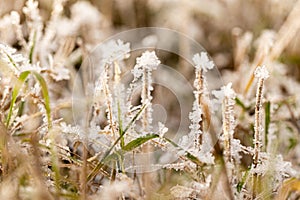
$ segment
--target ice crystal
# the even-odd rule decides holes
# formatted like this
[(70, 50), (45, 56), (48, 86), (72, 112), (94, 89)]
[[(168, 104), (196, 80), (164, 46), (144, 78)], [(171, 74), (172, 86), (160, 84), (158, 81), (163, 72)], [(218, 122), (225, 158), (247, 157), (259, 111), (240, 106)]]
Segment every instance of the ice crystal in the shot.
[(268, 79), (267, 78), (269, 77), (269, 73), (266, 67), (264, 65), (262, 66), (258, 66), (255, 71), (254, 74), (256, 78)]
[(152, 71), (155, 70), (160, 63), (160, 61), (156, 55), (154, 51), (150, 52), (146, 51), (141, 56), (136, 59), (136, 65), (135, 65), (133, 70), (131, 71), (134, 76), (134, 79), (132, 85), (131, 83), (131, 88), (128, 92), (133, 91), (133, 88), (137, 86), (136, 83), (138, 79), (142, 77), (142, 86), (141, 103), (144, 105), (148, 104), (143, 114), (143, 133), (146, 134), (152, 129), (152, 113), (153, 111), (151, 103), (152, 98), (151, 91), (153, 91), (152, 80)]
[(130, 49), (130, 45), (129, 43), (125, 43), (121, 40), (116, 40), (118, 41), (111, 40), (104, 44), (100, 47), (102, 54), (103, 59), (102, 59), (104, 64), (108, 64), (110, 65), (114, 62), (123, 60), (129, 57)]
[(143, 53), (142, 56), (137, 58), (136, 61), (136, 66), (140, 68), (142, 67), (147, 69), (150, 70), (156, 69), (156, 68), (160, 63), (160, 61), (153, 50), (152, 52), (147, 51)]
[(164, 126), (166, 125), (162, 124), (164, 123), (158, 122), (158, 130), (159, 128), (158, 133), (161, 139), (162, 137), (163, 139), (164, 134), (168, 132), (168, 128)]
[(195, 54), (193, 57), (193, 61), (195, 65), (196, 69), (201, 69), (205, 72), (207, 72), (207, 71), (212, 69), (214, 66), (213, 62), (209, 60), (209, 59), (206, 52), (201, 52), (199, 56), (199, 53)]
[(199, 124), (202, 120), (201, 116), (203, 112), (202, 113), (202, 109), (199, 105), (197, 101), (194, 101), (193, 106), (193, 111), (189, 114), (189, 118), (191, 121), (191, 123), (189, 127), (192, 133), (196, 135), (197, 138), (199, 134), (203, 134), (202, 133), (200, 129), (200, 124)]
[(3, 44), (0, 44), (0, 52), (1, 58), (5, 60), (7, 63), (11, 64), (15, 67), (17, 67), (20, 65), (18, 64), (27, 60), (21, 54), (15, 53), (17, 52), (16, 49), (12, 48), (7, 45)]
[(26, 7), (23, 8), (23, 10), (24, 14), (25, 14), (30, 17), (31, 20), (34, 20), (41, 19), (40, 14), (39, 16), (38, 2), (39, 1), (29, 0), (26, 3)]
[(263, 175), (264, 175), (269, 172), (272, 172), (272, 176), (274, 187), (275, 188), (286, 178), (293, 176), (296, 176), (297, 172), (292, 168), (292, 164), (283, 160), (282, 155), (276, 155), (275, 157), (267, 153), (260, 153), (261, 155), (261, 162), (259, 162), (257, 166), (250, 171), (254, 174)]

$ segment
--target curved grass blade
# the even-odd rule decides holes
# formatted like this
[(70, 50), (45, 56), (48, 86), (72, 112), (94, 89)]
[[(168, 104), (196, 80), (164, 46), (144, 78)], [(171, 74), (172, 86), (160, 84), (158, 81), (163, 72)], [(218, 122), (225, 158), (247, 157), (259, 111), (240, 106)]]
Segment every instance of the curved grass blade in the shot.
[(51, 128), (52, 123), (51, 122), (51, 114), (50, 101), (49, 97), (48, 88), (45, 80), (40, 74), (35, 71), (32, 71), (33, 74), (39, 83), (41, 87), (44, 100), (46, 112), (48, 123), (48, 128)]
[(140, 146), (150, 140), (156, 138), (160, 137), (159, 136), (158, 134), (149, 134), (147, 135), (142, 137), (136, 138), (138, 139), (133, 140), (123, 147), (123, 150), (126, 151), (130, 151)]
[(6, 121), (6, 127), (8, 127), (10, 122), (13, 110), (13, 108), (15, 104), (17, 97), (22, 86), (26, 79), (30, 73), (30, 71), (25, 71), (21, 73), (16, 84), (16, 85), (13, 90), (11, 104), (10, 102), (10, 106), (8, 114)]
[(239, 106), (245, 111), (249, 109), (251, 108), (249, 107), (247, 107), (242, 101), (242, 100), (237, 97), (235, 99), (236, 104)]

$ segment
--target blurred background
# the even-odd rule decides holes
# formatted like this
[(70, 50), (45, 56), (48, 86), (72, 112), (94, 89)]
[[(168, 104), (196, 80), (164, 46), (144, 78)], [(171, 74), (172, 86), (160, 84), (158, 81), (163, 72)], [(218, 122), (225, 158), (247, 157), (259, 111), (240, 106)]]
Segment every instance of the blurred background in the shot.
[[(277, 32), (285, 21), (289, 13), (295, 5), (296, 0), (267, 0), (263, 1), (257, 0), (125, 0), (98, 0), (84, 1), (85, 7), (78, 6), (79, 1), (71, 0), (64, 2), (64, 17), (68, 19), (81, 16), (82, 29), (93, 37), (84, 37), (92, 43), (98, 42), (117, 32), (138, 27), (163, 27), (177, 30), (197, 40), (207, 50), (214, 60), (219, 69), (227, 69), (232, 70), (239, 64), (234, 60), (237, 41), (246, 33), (248, 33), (248, 40), (253, 41), (260, 36), (263, 31), (270, 30)], [(293, 68), (293, 75), (299, 77), (300, 32), (299, 31), (288, 45), (280, 58), (288, 62)], [(0, 0), (0, 16), (4, 16), (13, 10), (17, 10), (20, 14), (26, 0)], [(39, 0), (40, 13), (45, 21), (50, 18), (53, 1), (45, 0)], [(1, 40), (12, 44), (15, 38), (12, 33), (5, 35), (3, 29), (8, 29), (4, 20), (1, 20), (0, 26)], [(255, 43), (248, 42), (247, 48), (249, 52), (248, 56), (250, 60), (253, 59), (255, 48)], [(62, 19), (60, 26), (63, 31), (68, 28)], [(90, 12), (84, 12), (85, 8), (90, 10)], [(83, 32), (76, 33), (83, 35)]]

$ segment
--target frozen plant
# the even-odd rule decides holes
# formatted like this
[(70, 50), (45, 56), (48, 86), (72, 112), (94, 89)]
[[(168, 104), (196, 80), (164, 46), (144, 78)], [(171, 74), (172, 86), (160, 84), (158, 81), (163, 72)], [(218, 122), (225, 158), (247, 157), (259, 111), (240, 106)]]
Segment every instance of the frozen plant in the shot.
[(195, 70), (196, 77), (194, 83), (195, 90), (194, 91), (194, 97), (195, 99), (193, 105), (192, 111), (189, 115), (189, 120), (190, 118), (191, 123), (189, 127), (190, 131), (189, 135), (187, 136), (189, 141), (193, 141), (192, 147), (188, 150), (195, 156), (202, 162), (210, 164), (214, 163), (214, 159), (211, 153), (204, 148), (205, 143), (202, 145), (203, 140), (206, 140), (203, 135), (204, 131), (204, 119), (206, 112), (207, 107), (207, 103), (205, 100), (207, 94), (205, 74), (203, 74), (214, 67), (213, 62), (209, 60), (206, 52), (201, 52), (201, 55), (195, 54), (193, 58)]
[(116, 40), (118, 41), (112, 40), (109, 41), (100, 47), (102, 55), (102, 61), (104, 65), (106, 64), (111, 65), (115, 62), (119, 62), (129, 57), (130, 53), (130, 45), (129, 43), (125, 43), (121, 40)]
[[(263, 88), (265, 80), (269, 77), (269, 73), (265, 66), (258, 66), (255, 71), (254, 74), (257, 79), (258, 77), (258, 81), (256, 93), (255, 112), (254, 133), (254, 147), (253, 166), (253, 170), (255, 171), (259, 163), (262, 144), (262, 133), (263, 129), (262, 124), (262, 110), (263, 92)], [(254, 198), (256, 196), (257, 178), (257, 174), (254, 174), (253, 181), (253, 194)]]
[(155, 70), (160, 63), (160, 61), (156, 55), (154, 51), (151, 52), (147, 51), (142, 54), (142, 56), (137, 58), (136, 60), (136, 64), (133, 69), (132, 72), (134, 76), (134, 81), (138, 80), (141, 76), (142, 78), (142, 88), (141, 101), (142, 105), (147, 105), (143, 114), (142, 122), (143, 124), (143, 134), (145, 134), (149, 133), (152, 129), (152, 108), (151, 104), (152, 98), (151, 91), (153, 91), (152, 80), (152, 71)]
[(209, 60), (209, 59), (206, 52), (201, 52), (200, 56), (198, 53), (193, 56), (193, 60), (195, 69), (195, 74), (196, 76), (194, 82), (194, 88), (195, 86), (194, 94), (195, 100), (193, 106), (193, 110), (189, 117), (192, 123), (190, 127), (192, 135), (193, 134), (194, 134), (194, 138), (195, 144), (194, 148), (198, 148), (199, 149), (202, 142), (202, 136), (204, 128), (204, 122), (202, 118), (204, 110), (203, 110), (205, 105), (206, 107), (206, 102), (204, 102), (206, 89), (206, 82), (204, 73), (213, 68), (214, 66), (213, 62)]
[(231, 82), (226, 85), (221, 87), (221, 91), (213, 91), (212, 93), (218, 100), (218, 101), (222, 102), (222, 114), (223, 132), (222, 139), (223, 141), (224, 151), (223, 151), (225, 163), (227, 167), (228, 173), (228, 175), (230, 179), (231, 184), (234, 184), (235, 172), (235, 162), (239, 163), (239, 157), (238, 155), (240, 150), (239, 146), (239, 142), (234, 139), (234, 132), (235, 124), (234, 109), (236, 94), (234, 90), (232, 88), (232, 84)]

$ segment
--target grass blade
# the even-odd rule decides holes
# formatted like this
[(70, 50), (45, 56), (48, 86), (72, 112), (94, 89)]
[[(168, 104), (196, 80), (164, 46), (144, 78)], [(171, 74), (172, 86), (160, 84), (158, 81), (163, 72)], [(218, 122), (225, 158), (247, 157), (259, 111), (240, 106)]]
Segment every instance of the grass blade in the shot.
[(48, 128), (51, 128), (51, 115), (50, 100), (49, 96), (48, 89), (45, 79), (38, 73), (36, 71), (32, 71), (33, 74), (39, 83), (41, 87), (44, 100), (47, 118), (48, 120)]
[(6, 127), (9, 127), (10, 122), (13, 110), (13, 108), (15, 104), (17, 97), (22, 86), (30, 73), (30, 71), (25, 71), (21, 73), (16, 84), (16, 85), (13, 90), (11, 104), (10, 102), (10, 106), (8, 114), (6, 121)]
[(130, 151), (138, 147), (143, 144), (152, 139), (157, 138), (160, 136), (156, 134), (149, 134), (147, 135), (142, 137), (136, 138), (138, 139), (133, 140), (123, 147), (123, 150), (128, 151)]

